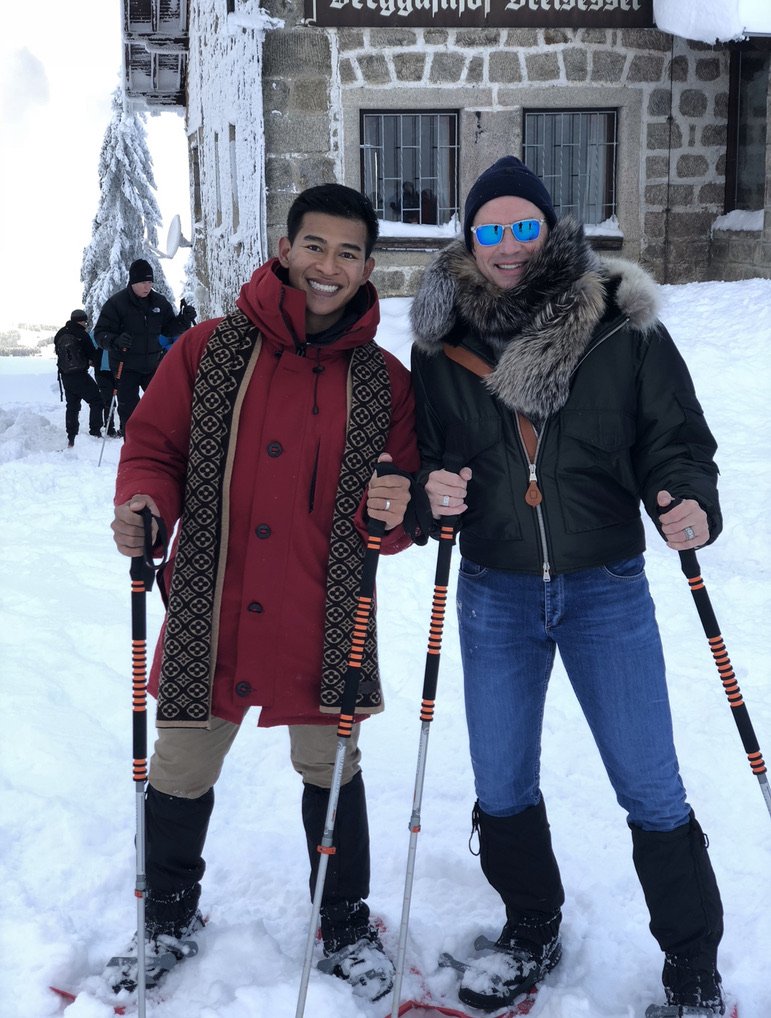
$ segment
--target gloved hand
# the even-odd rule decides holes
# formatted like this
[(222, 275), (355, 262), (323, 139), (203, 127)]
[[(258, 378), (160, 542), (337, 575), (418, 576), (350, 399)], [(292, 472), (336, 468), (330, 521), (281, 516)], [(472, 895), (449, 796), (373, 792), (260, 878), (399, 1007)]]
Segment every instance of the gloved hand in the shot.
[(193, 324), (197, 316), (197, 312), (194, 306), (186, 302), (186, 300), (182, 299), (180, 307), (181, 306), (180, 315), (188, 328)]
[(113, 342), (113, 349), (119, 353), (129, 350), (133, 343), (133, 337), (126, 332), (122, 332)]

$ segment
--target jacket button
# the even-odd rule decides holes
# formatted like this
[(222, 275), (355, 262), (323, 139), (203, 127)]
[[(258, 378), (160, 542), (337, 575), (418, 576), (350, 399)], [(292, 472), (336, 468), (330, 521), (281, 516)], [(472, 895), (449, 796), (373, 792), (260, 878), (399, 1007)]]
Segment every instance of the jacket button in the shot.
[(245, 697), (249, 696), (252, 691), (252, 688), (250, 683), (243, 681), (237, 683), (235, 687), (236, 694), (241, 697)]
[(267, 444), (267, 452), (270, 457), (275, 458), (279, 457), (283, 453), (283, 448), (280, 442), (276, 441), (273, 441)]
[(261, 603), (255, 601), (248, 604), (247, 611), (254, 613), (263, 613), (264, 609)]
[(269, 538), (272, 532), (270, 526), (266, 524), (261, 524), (256, 527), (255, 532), (257, 537), (261, 539)]

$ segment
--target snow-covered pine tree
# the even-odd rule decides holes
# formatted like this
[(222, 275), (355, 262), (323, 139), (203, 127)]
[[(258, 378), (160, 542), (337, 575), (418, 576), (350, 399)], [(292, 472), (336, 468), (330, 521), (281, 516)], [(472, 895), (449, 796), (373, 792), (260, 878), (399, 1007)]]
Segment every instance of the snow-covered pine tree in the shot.
[(161, 214), (155, 195), (156, 188), (151, 157), (147, 143), (144, 113), (125, 111), (121, 90), (119, 86), (113, 94), (113, 113), (103, 141), (99, 161), (100, 198), (93, 224), (91, 241), (84, 250), (81, 272), (83, 288), (83, 306), (92, 322), (96, 321), (102, 306), (109, 297), (127, 285), (129, 265), (137, 258), (144, 258), (153, 266), (155, 288), (174, 304), (175, 298), (154, 250), (158, 244), (158, 228), (161, 223)]

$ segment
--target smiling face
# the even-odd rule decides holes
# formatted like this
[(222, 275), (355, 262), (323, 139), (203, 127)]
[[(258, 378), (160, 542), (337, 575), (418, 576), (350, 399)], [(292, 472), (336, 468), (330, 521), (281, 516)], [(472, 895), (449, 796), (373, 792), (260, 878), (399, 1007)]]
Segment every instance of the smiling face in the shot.
[[(472, 254), (481, 273), (489, 280), (504, 290), (518, 286), (528, 261), (543, 247), (548, 236), (548, 225), (542, 222), (539, 235), (534, 241), (522, 242), (515, 240), (510, 229), (505, 229), (501, 243), (491, 246), (481, 246), (472, 232)], [(476, 213), (472, 226), (494, 223), (507, 225), (525, 219), (544, 219), (544, 213), (531, 202), (519, 197), (503, 196), (483, 204)]]
[(292, 243), (286, 236), (280, 239), (278, 249), (279, 262), (288, 272), (289, 284), (306, 295), (306, 333), (311, 334), (320, 332), (334, 324), (340, 319), (347, 304), (369, 278), (374, 268), (374, 259), (366, 257), (367, 231), (363, 221), (308, 211), (303, 217), (298, 231)]

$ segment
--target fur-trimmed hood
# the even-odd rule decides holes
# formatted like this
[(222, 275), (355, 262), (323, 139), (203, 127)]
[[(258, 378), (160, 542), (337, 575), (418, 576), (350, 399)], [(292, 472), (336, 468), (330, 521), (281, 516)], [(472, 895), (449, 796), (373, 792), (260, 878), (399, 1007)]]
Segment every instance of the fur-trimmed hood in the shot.
[(415, 345), (429, 354), (440, 353), (443, 342), (485, 344), (490, 363), (496, 365), (484, 383), (506, 406), (539, 422), (559, 410), (567, 400), (571, 376), (590, 344), (602, 319), (615, 307), (619, 313), (614, 324), (619, 327), (627, 324), (645, 334), (657, 325), (657, 286), (646, 272), (633, 263), (619, 259), (601, 259), (591, 248), (580, 224), (568, 216), (557, 223), (540, 252), (529, 261), (520, 285), (505, 291), (484, 277), (462, 241), (454, 242), (436, 257), (425, 273), (410, 310)]

